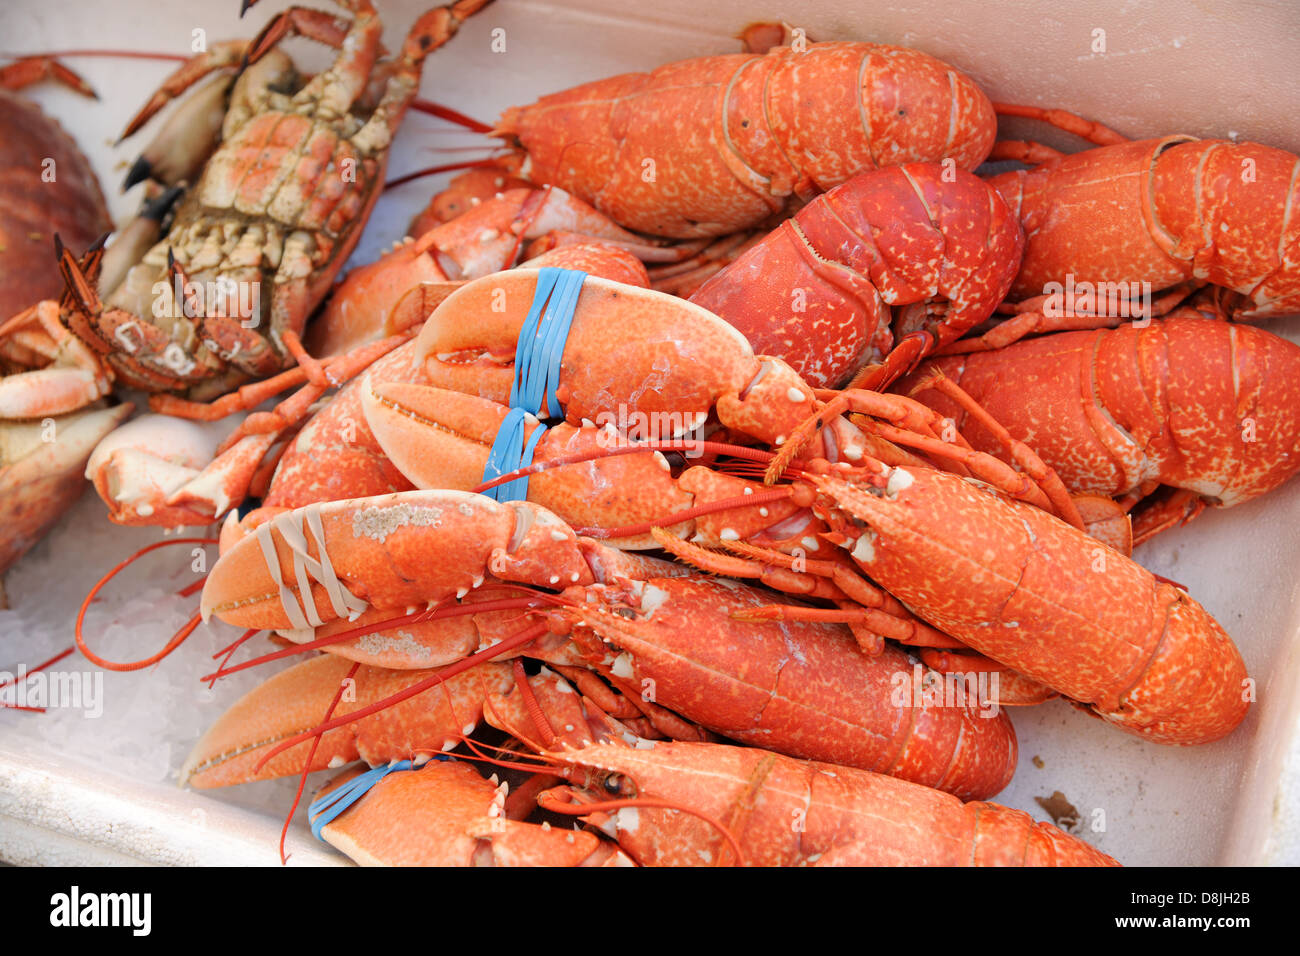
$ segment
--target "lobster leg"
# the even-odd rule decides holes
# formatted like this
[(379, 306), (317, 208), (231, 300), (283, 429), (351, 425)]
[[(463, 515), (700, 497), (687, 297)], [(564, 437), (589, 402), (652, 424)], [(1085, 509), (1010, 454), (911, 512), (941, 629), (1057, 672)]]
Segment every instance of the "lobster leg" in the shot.
[(1025, 105), (994, 103), (993, 107), (996, 115), (1026, 118), (1040, 121), (1084, 139), (1089, 142), (1099, 146), (1128, 142), (1128, 138), (1095, 121), (1088, 120), (1076, 114), (1064, 110)]
[[(881, 652), (885, 636), (905, 644), (929, 646), (964, 646), (918, 620), (889, 595), (835, 561), (800, 559), (798, 565), (803, 571), (793, 571), (795, 559), (778, 551), (739, 542), (727, 542), (727, 547), (748, 557), (724, 556), (655, 528), (655, 538), (664, 550), (706, 571), (735, 578), (757, 578), (771, 587), (791, 593), (806, 593), (806, 575), (821, 576), (833, 582), (837, 590), (856, 604), (853, 610), (832, 612), (818, 608), (803, 608), (781, 605), (753, 609), (752, 620), (775, 620), (833, 621), (856, 625), (854, 633), (865, 652), (873, 656)], [(789, 571), (787, 575), (773, 573), (777, 568)]]
[[(906, 397), (861, 390), (846, 390), (838, 393), (820, 392), (819, 397), (832, 397), (817, 415), (800, 423), (768, 466), (765, 481), (774, 483), (810, 437), (818, 432), (827, 420), (850, 411), (875, 417), (861, 423), (862, 427), (889, 441), (917, 449), (946, 461), (954, 461), (969, 469), (973, 475), (1012, 497), (1024, 499), (1047, 511), (1056, 513), (1077, 527), (1082, 527), (1082, 521), (1059, 480), (1027, 446), (1013, 440), (1003, 430), (997, 434), (1010, 443), (1015, 461), (1028, 472), (1016, 471), (992, 456), (974, 451), (955, 429), (955, 424), (927, 407)], [(930, 437), (936, 432), (940, 433), (941, 439)]]
[(1149, 305), (1139, 302), (1121, 302), (1115, 311), (1097, 311), (1077, 309), (1072, 306), (1064, 308), (1049, 295), (1033, 298), (1017, 304), (1015, 316), (1001, 322), (983, 335), (957, 341), (935, 351), (936, 356), (960, 354), (1004, 348), (1028, 336), (1063, 331), (1073, 331), (1116, 327), (1129, 321), (1139, 320), (1146, 321), (1155, 317), (1197, 317), (1202, 314), (1195, 308), (1176, 308), (1187, 299), (1192, 289), (1186, 284), (1180, 284)]

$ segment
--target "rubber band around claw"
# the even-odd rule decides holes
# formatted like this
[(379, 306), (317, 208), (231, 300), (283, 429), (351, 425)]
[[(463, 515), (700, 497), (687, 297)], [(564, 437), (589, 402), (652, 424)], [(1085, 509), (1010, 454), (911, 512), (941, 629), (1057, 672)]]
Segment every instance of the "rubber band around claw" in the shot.
[[(529, 467), (532, 463), (538, 442), (547, 429), (546, 425), (540, 423), (525, 443), (525, 424), (530, 415), (523, 408), (511, 408), (497, 432), (484, 469), (482, 482), (487, 483), (505, 474)], [(525, 475), (509, 482), (495, 486), (482, 493), (499, 502), (527, 500), (529, 476)]]
[[(483, 483), (531, 465), (537, 444), (546, 430), (546, 425), (540, 425), (526, 442), (524, 437), (527, 418), (540, 414), (543, 404), (556, 416), (561, 414), (556, 392), (559, 382), (560, 364), (580, 292), (587, 276), (583, 271), (547, 267), (539, 270), (534, 296), (518, 338), (515, 357), (515, 373), (510, 396), (511, 409), (496, 433), (483, 474)], [(527, 475), (487, 490), (486, 495), (498, 501), (527, 500), (528, 480)]]
[(521, 408), (535, 415), (540, 413), (544, 396), (547, 409), (556, 417), (561, 414), (555, 392), (559, 382), (560, 363), (580, 292), (587, 276), (583, 271), (547, 267), (540, 270), (530, 310), (521, 329), (515, 354), (515, 375), (509, 402), (512, 408)]
[[(417, 770), (426, 764), (416, 765), (410, 760), (403, 760), (374, 768), (359, 775), (333, 791), (315, 800), (309, 805), (308, 812), (312, 834), (319, 840), (325, 840), (320, 834), (323, 828), (347, 810), (388, 774), (395, 772)], [(452, 761), (456, 758), (443, 754), (433, 755), (432, 760)]]

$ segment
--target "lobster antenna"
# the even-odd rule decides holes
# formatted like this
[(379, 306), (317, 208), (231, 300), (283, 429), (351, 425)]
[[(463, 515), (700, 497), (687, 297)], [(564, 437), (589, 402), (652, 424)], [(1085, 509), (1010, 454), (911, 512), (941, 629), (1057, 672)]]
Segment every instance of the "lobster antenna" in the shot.
[(476, 494), (520, 478), (537, 474), (547, 470), (617, 456), (655, 451), (701, 451), (759, 462), (768, 462), (774, 457), (774, 453), (753, 447), (703, 440), (685, 439), (667, 439), (663, 440), (646, 440), (618, 448), (603, 448), (591, 449), (571, 455), (536, 463), (502, 474), (469, 490)]
[[(544, 603), (543, 599), (535, 595), (528, 598), (515, 598), (464, 604), (446, 605), (402, 615), (363, 625), (310, 641), (277, 650), (229, 667), (222, 666), (215, 672), (201, 677), (201, 681), (213, 681), (267, 663), (316, 650), (377, 630), (405, 624), (418, 624), (430, 621), (496, 610), (531, 609)], [(258, 631), (254, 630), (230, 647), (214, 654), (214, 658), (233, 651), (244, 639)]]
[(191, 57), (181, 54), (128, 50), (71, 49), (34, 54), (17, 54), (6, 52), (0, 52), (0, 58), (19, 60), (37, 57), (60, 58), (87, 57), (142, 59), (160, 61), (187, 62)]
[(83, 600), (76, 620), (74, 633), (76, 646), (89, 661), (107, 670), (118, 671), (134, 671), (150, 666), (162, 660), (178, 647), (201, 624), (201, 616), (197, 613), (175, 633), (166, 645), (157, 653), (137, 661), (125, 662), (108, 661), (90, 650), (84, 639), (84, 620), (91, 603), (100, 590), (125, 568), (144, 555), (160, 548), (181, 544), (217, 544), (218, 538), (177, 538), (154, 543), (145, 547), (121, 562), (99, 579)]
[(470, 117), (452, 108), (438, 103), (434, 101), (417, 98), (410, 103), (409, 109), (449, 121), (477, 133), (487, 134), (492, 132), (493, 127)]
[[(284, 821), (279, 842), (279, 849), (282, 865), (287, 865), (288, 857), (285, 853), (285, 843), (290, 825), (302, 798), (311, 765), (323, 736), (323, 732), (313, 738), (313, 742), (302, 769), (294, 799)], [(326, 711), (324, 719), (327, 723), (341, 700), (344, 689), (350, 686), (349, 681), (353, 679), (360, 666), (360, 662), (354, 662), (345, 679), (341, 681), (332, 701)]]
[(610, 529), (602, 528), (580, 528), (574, 530), (580, 535), (593, 538), (615, 538), (628, 537), (647, 533), (656, 528), (662, 528), (714, 513), (746, 507), (758, 506), (790, 498), (796, 493), (791, 485), (764, 491), (722, 499), (689, 508), (668, 516), (637, 524)]
[(404, 175), (387, 180), (383, 187), (385, 191), (395, 188), (415, 180), (442, 173), (465, 169), (482, 168), (490, 168), (498, 165), (498, 157), (489, 156), (481, 159), (461, 161), (427, 167)]
[(261, 631), (255, 628), (250, 629), (225, 648), (220, 649), (212, 655), (213, 659), (220, 659), (221, 663), (218, 666), (218, 673), (211, 675), (208, 685), (210, 690), (214, 688), (221, 670), (238, 648)]

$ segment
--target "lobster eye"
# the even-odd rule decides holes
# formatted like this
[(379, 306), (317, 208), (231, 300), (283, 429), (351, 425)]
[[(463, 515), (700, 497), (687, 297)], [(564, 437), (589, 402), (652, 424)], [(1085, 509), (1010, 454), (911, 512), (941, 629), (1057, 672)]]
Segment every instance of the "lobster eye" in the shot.
[(618, 796), (629, 796), (635, 794), (635, 788), (629, 779), (621, 774), (614, 773), (608, 775), (603, 782), (603, 787), (609, 795)]

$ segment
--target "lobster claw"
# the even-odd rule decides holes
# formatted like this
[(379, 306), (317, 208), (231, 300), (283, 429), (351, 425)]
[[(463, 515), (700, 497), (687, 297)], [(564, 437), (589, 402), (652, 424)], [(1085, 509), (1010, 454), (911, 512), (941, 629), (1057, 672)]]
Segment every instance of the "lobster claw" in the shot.
[[(401, 383), (368, 384), (363, 382), (362, 405), (368, 423), (385, 454), (415, 487), (469, 489), (513, 467), (509, 463), (500, 470), (489, 469), (495, 443), (510, 409), (487, 399), (430, 386)], [(641, 523), (647, 515), (670, 515), (691, 507), (693, 496), (678, 486), (664, 457), (656, 451), (597, 459), (535, 474), (526, 481), (528, 499), (546, 507), (574, 527), (621, 528)], [(541, 463), (617, 446), (623, 441), (614, 429), (578, 428), (561, 423), (547, 430), (534, 419), (524, 422), (523, 439), (526, 447), (539, 427), (544, 431), (533, 451), (532, 462)], [(645, 549), (658, 547), (649, 532), (609, 540), (612, 545), (626, 549)], [(688, 534), (690, 523), (673, 524), (674, 533)]]
[[(203, 789), (302, 773), (313, 741), (297, 744), (258, 766), (269, 750), (277, 743), (321, 724), (335, 696), (341, 697), (333, 715), (342, 717), (405, 689), (430, 676), (429, 670), (391, 670), (361, 665), (349, 680), (353, 663), (336, 655), (321, 655), (293, 666), (268, 679), (234, 704), (199, 740), (181, 770), (181, 781)], [(505, 689), (511, 679), (508, 665), (490, 662), (451, 678), (432, 690), (322, 734), (308, 770), (316, 771), (362, 759), (374, 765), (421, 752), (432, 753), (456, 747), (483, 719), (483, 702), (492, 691)]]
[[(469, 763), (433, 760), (416, 770), (389, 773), (343, 813), (320, 827), (320, 837), (362, 865), (433, 866), (576, 866), (635, 865), (614, 845), (589, 832), (531, 824), (507, 818), (503, 809), (508, 784), (485, 780)], [(358, 776), (361, 771), (352, 771), (331, 782), (316, 805)]]

